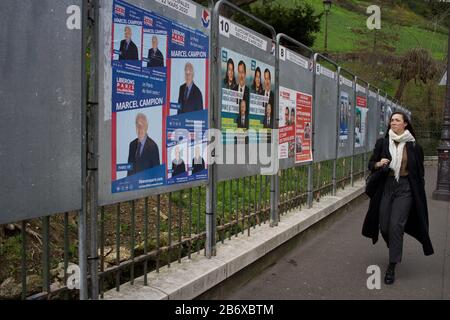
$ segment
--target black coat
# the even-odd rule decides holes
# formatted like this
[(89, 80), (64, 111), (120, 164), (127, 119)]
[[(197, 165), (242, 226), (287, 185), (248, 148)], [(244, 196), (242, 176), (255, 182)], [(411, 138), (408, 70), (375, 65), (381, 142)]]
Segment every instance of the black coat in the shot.
[(120, 46), (120, 51), (119, 60), (139, 60), (138, 49), (134, 42), (130, 40), (130, 43), (128, 47), (128, 51), (126, 48), (126, 40), (122, 40)]
[(128, 171), (128, 177), (138, 173), (152, 168), (160, 165), (159, 149), (157, 145), (151, 138), (147, 137), (143, 150), (142, 155), (138, 151), (138, 139), (136, 139), (130, 143), (129, 150), (128, 163), (133, 165), (132, 170)]
[(148, 68), (159, 67), (164, 67), (164, 57), (162, 53), (158, 48), (154, 54), (153, 49), (149, 49), (148, 52), (148, 57), (149, 63), (148, 61), (147, 66)]
[[(433, 247), (429, 235), (429, 225), (427, 201), (425, 190), (424, 169), (424, 156), (422, 147), (416, 142), (407, 142), (405, 146), (408, 158), (407, 167), (409, 173), (408, 178), (410, 183), (413, 200), (413, 204), (410, 210), (408, 220), (405, 227), (405, 232), (415, 238), (422, 244), (424, 253), (426, 256), (434, 254)], [(370, 202), (368, 211), (363, 225), (362, 234), (366, 237), (371, 238), (374, 244), (378, 241), (379, 229), (379, 210), (385, 184), (388, 175), (387, 171), (382, 177), (375, 193)], [(376, 170), (374, 164), (384, 158), (392, 160), (389, 150), (389, 141), (383, 142), (385, 138), (379, 138), (376, 143), (372, 157), (370, 158), (368, 167), (370, 171)]]
[(187, 84), (183, 84), (180, 88), (178, 102), (181, 106), (177, 114), (181, 114), (190, 112), (199, 111), (203, 110), (204, 105), (203, 104), (203, 97), (201, 92), (199, 88), (193, 83), (188, 97), (185, 100), (185, 92), (187, 88)]

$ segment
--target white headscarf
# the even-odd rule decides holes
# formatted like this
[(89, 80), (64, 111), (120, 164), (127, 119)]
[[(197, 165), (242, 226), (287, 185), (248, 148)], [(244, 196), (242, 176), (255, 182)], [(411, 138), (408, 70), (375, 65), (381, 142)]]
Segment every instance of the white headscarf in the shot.
[[(406, 142), (415, 141), (415, 139), (409, 131), (410, 130), (405, 130), (403, 134), (399, 135), (395, 134), (395, 132), (391, 129), (389, 132), (389, 149), (392, 159), (390, 163), (389, 167), (394, 170), (396, 180), (399, 181), (400, 171), (402, 160), (403, 154), (403, 150)], [(395, 142), (400, 143), (396, 146)]]

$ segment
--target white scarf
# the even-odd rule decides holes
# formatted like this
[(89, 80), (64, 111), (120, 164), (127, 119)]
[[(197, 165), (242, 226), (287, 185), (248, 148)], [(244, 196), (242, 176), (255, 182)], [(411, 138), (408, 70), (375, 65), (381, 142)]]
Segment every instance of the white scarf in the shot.
[[(410, 130), (405, 130), (403, 134), (399, 135), (395, 134), (392, 128), (389, 132), (389, 149), (392, 159), (390, 163), (389, 167), (394, 170), (396, 180), (399, 181), (400, 171), (402, 160), (403, 154), (403, 150), (406, 142), (415, 141), (415, 139), (409, 131)], [(396, 146), (395, 142), (400, 143)]]

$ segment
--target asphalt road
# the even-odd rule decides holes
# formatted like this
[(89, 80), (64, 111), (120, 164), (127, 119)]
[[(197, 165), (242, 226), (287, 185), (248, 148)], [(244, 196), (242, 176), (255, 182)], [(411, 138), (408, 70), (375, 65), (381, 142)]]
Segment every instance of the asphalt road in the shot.
[[(383, 283), (384, 274), (388, 261), (388, 250), (381, 237), (376, 245), (372, 245), (371, 240), (361, 236), (361, 228), (368, 206), (368, 200), (361, 201), (349, 212), (344, 214), (329, 226), (307, 238), (301, 243), (285, 253), (274, 263), (260, 272), (255, 272), (242, 285), (234, 286), (234, 290), (222, 290), (216, 298), (237, 300), (318, 299), (450, 299), (450, 241), (448, 234), (450, 223), (450, 203), (434, 201), (431, 197), (436, 185), (437, 166), (426, 167), (426, 189), (428, 200), (431, 238), (435, 251), (434, 255), (425, 258), (421, 244), (409, 235), (405, 235), (403, 254), (403, 262), (397, 266), (395, 283), (389, 287)], [(369, 290), (367, 286), (368, 273), (367, 268), (372, 265), (380, 266), (381, 273), (381, 288)]]

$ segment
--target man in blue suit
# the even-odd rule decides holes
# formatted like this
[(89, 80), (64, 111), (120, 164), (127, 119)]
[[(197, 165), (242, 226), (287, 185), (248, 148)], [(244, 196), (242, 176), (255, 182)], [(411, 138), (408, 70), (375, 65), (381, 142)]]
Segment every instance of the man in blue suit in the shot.
[(131, 176), (143, 171), (147, 170), (160, 165), (159, 149), (156, 143), (147, 135), (148, 129), (148, 122), (147, 118), (143, 113), (139, 113), (136, 118), (136, 130), (138, 138), (134, 140), (130, 143), (129, 149), (128, 164), (132, 164), (132, 169), (128, 171), (128, 176)]
[(180, 108), (178, 111), (178, 115), (185, 113), (203, 110), (203, 97), (201, 92), (199, 88), (195, 85), (194, 80), (194, 67), (189, 61), (185, 66), (185, 83), (180, 87), (179, 92), (178, 104), (180, 104)]

